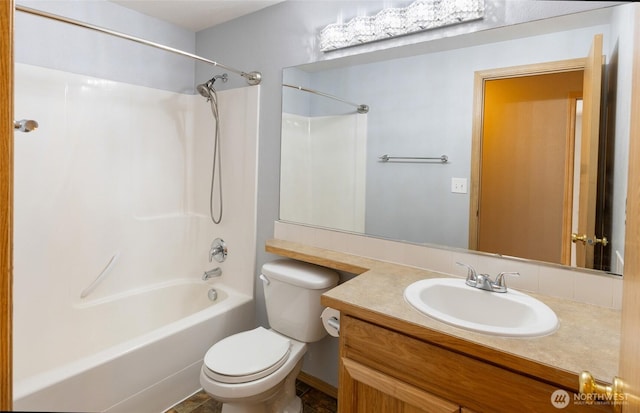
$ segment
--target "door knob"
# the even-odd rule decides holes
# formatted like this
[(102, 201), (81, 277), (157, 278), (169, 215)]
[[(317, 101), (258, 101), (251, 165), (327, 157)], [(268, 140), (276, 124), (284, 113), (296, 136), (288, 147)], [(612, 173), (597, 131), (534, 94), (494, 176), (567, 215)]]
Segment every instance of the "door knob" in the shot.
[(608, 239), (607, 238), (603, 236), (600, 240), (600, 238), (593, 238), (593, 239), (588, 241), (589, 244), (601, 244), (605, 247), (608, 243)]
[(586, 243), (587, 239), (587, 235), (585, 234), (579, 236), (578, 234), (574, 233), (571, 234), (571, 239), (573, 243), (579, 242)]
[(613, 413), (618, 413), (622, 412), (622, 405), (626, 398), (624, 391), (624, 382), (618, 377), (614, 377), (611, 385), (597, 384), (591, 373), (587, 371), (583, 371), (579, 377), (579, 393), (585, 398), (584, 402), (609, 402), (613, 409)]
[(571, 241), (574, 243), (578, 242), (582, 242), (584, 244), (592, 245), (601, 244), (604, 246), (608, 245), (608, 239), (605, 237), (600, 238), (594, 237), (595, 238), (590, 238), (585, 234), (581, 235), (575, 234), (577, 233), (572, 233), (571, 236)]

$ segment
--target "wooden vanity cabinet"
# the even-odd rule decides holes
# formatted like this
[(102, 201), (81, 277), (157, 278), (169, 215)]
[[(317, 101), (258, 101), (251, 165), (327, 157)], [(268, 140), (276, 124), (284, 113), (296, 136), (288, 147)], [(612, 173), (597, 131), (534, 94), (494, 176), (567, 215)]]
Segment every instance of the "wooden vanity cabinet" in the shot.
[(339, 391), (339, 412), (367, 412), (372, 413), (377, 412), (430, 413), (460, 413), (460, 406), (438, 397), (376, 370), (349, 359), (344, 359), (341, 368), (341, 383)]
[[(571, 403), (561, 410), (551, 404), (551, 396), (559, 387), (540, 379), (533, 378), (434, 344), (343, 314), (341, 318), (339, 374), (338, 409), (340, 413), (449, 413), (456, 412), (473, 413), (490, 412), (494, 413), (533, 412), (611, 412), (608, 406), (588, 406)], [(565, 389), (571, 396), (576, 389)]]

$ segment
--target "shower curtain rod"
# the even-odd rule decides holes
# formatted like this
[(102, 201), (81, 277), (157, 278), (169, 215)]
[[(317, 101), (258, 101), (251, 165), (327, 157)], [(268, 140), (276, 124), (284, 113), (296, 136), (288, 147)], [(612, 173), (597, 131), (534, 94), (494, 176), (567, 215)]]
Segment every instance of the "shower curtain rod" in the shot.
[(19, 11), (85, 28), (106, 34), (135, 42), (187, 57), (222, 68), (223, 69), (237, 74), (245, 78), (250, 85), (257, 85), (261, 82), (262, 76), (260, 72), (254, 71), (248, 73), (222, 64), (191, 53), (140, 38), (115, 31), (80, 21), (20, 5), (16, 5), (15, 9)]
[(315, 94), (322, 96), (342, 102), (356, 107), (358, 113), (362, 114), (366, 114), (369, 110), (369, 106), (364, 104), (359, 104), (351, 102), (329, 94), (312, 89), (307, 88), (299, 86), (282, 83), (282, 87), (283, 86)]

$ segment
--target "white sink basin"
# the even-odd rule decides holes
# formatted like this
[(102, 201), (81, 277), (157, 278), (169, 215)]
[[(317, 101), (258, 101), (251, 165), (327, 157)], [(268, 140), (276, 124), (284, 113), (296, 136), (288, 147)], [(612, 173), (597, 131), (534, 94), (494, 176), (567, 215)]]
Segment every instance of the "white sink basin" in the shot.
[(451, 325), (474, 331), (493, 335), (513, 337), (534, 337), (552, 334), (558, 327), (559, 323), (556, 315), (547, 305), (532, 297), (514, 290), (510, 289), (505, 293), (490, 292), (466, 285), (464, 279), (442, 278), (420, 280), (410, 285), (404, 291), (405, 300), (423, 314)]

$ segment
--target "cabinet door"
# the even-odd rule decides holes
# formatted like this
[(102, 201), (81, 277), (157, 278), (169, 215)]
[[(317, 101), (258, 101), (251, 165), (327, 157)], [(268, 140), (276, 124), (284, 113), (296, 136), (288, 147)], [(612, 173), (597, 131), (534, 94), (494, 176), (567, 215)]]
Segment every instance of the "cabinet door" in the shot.
[(399, 380), (344, 357), (341, 361), (341, 382), (339, 400), (339, 412), (344, 413), (459, 413), (461, 409), (457, 405), (414, 387)]

